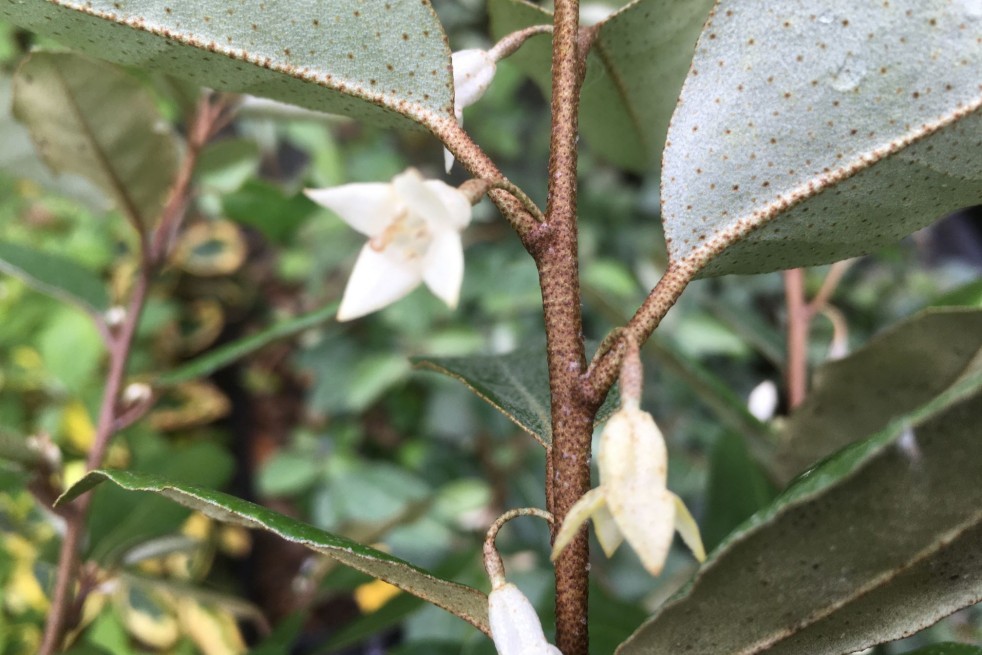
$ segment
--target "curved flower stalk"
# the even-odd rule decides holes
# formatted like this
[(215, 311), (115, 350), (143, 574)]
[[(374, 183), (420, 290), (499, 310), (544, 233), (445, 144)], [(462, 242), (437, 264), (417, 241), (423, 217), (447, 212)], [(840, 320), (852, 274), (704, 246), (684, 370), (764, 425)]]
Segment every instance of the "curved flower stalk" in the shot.
[(640, 409), (640, 359), (636, 352), (628, 355), (621, 378), (622, 406), (608, 421), (601, 434), (598, 461), (600, 484), (580, 498), (569, 511), (556, 537), (552, 554), (553, 561), (573, 539), (583, 523), (592, 517), (598, 541), (609, 558), (625, 539), (634, 548), (646, 570), (656, 576), (662, 571), (676, 529), (700, 562), (706, 558), (697, 524), (680, 498), (667, 489), (667, 451), (663, 437), (651, 414)]
[(463, 250), (460, 233), (471, 221), (471, 203), (466, 193), (437, 180), (426, 180), (414, 169), (409, 169), (388, 183), (354, 183), (326, 189), (311, 189), (304, 191), (312, 200), (333, 211), (354, 229), (368, 237), (368, 241), (361, 250), (345, 290), (337, 317), (339, 321), (351, 320), (378, 310), (402, 298), (422, 283), (451, 308), (456, 307), (463, 278)]
[(562, 655), (561, 651), (546, 640), (540, 621), (530, 601), (515, 585), (507, 582), (505, 578), (503, 563), (495, 545), (496, 534), (507, 521), (520, 516), (536, 516), (552, 523), (553, 518), (550, 513), (534, 508), (517, 508), (504, 513), (489, 528), (484, 545), (484, 563), (492, 584), (492, 590), (489, 596), (489, 620), (492, 636), (498, 655)]

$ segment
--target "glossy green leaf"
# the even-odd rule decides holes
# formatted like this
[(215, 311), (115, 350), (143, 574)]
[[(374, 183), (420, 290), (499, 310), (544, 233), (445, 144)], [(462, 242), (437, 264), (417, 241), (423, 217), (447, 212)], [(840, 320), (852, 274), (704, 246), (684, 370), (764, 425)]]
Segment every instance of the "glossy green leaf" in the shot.
[[(412, 360), (416, 367), (441, 373), (458, 380), (546, 447), (552, 442), (548, 368), (544, 346), (521, 348), (510, 353), (501, 355), (480, 355), (464, 357), (417, 357)], [(597, 416), (597, 422), (603, 422), (619, 405), (619, 397), (616, 390), (612, 390)]]
[(313, 109), (365, 118), (381, 124), (405, 123), (399, 113), (417, 121), (433, 116), (452, 117), (453, 92), (449, 53), (442, 27), (428, 2), (365, 2), (361, 0), (298, 0), (294, 2), (231, 3), (226, 0), (198, 0), (194, 2), (166, 2), (159, 0), (95, 0), (83, 4), (64, 0), (16, 0), (0, 5), (0, 18), (57, 39), (70, 46), (120, 64), (165, 72), (212, 88), (257, 94)]
[(71, 260), (16, 244), (0, 242), (0, 271), (18, 278), (36, 290), (59, 299), (76, 305), (92, 313), (100, 314), (109, 307), (109, 299), (105, 286), (94, 273)]
[[(691, 61), (695, 42), (712, 5), (712, 0), (691, 0), (687, 2), (668, 0), (634, 0), (603, 21), (589, 58), (580, 111), (580, 127), (584, 138), (593, 150), (616, 165), (643, 173), (658, 166), (670, 119)], [(490, 0), (488, 4), (493, 35), (497, 38), (524, 27), (551, 22), (552, 14), (524, 0)], [(512, 57), (547, 94), (550, 87), (550, 38), (537, 36)]]
[(768, 507), (753, 516), (714, 551), (692, 581), (617, 650), (623, 655), (721, 652), (830, 655), (848, 653), (913, 633), (958, 609), (982, 601), (982, 513), (978, 501), (978, 482), (982, 477), (982, 458), (978, 457), (978, 426), (982, 420), (982, 372), (975, 372), (930, 402), (899, 416), (867, 440), (847, 448), (804, 475)]
[(743, 441), (735, 434), (726, 431), (714, 443), (710, 456), (709, 477), (707, 487), (705, 517), (701, 524), (701, 535), (706, 549), (712, 550), (729, 534), (753, 514), (767, 505), (774, 497), (776, 493), (756, 461), (750, 455)]
[(107, 480), (126, 490), (149, 492), (166, 497), (186, 507), (202, 512), (215, 520), (271, 532), (291, 542), (300, 544), (316, 552), (329, 556), (346, 565), (392, 584), (456, 615), (487, 633), (487, 597), (478, 590), (437, 578), (406, 562), (388, 554), (323, 531), (258, 505), (215, 491), (195, 486), (170, 482), (154, 475), (112, 470), (91, 472), (65, 493), (58, 502), (66, 502)]
[(826, 263), (874, 251), (957, 209), (978, 203), (982, 196), (982, 161), (977, 155), (982, 143), (982, 41), (978, 37), (982, 15), (976, 2), (965, 0), (895, 0), (879, 3), (859, 3), (849, 0), (777, 5), (765, 0), (721, 0), (702, 34), (668, 134), (662, 173), (663, 220), (671, 261), (709, 275), (762, 272)]
[(158, 385), (171, 386), (206, 376), (248, 355), (277, 340), (292, 336), (330, 320), (336, 315), (338, 303), (335, 302), (306, 314), (278, 322), (266, 329), (216, 348), (170, 372), (158, 376), (155, 381)]
[(812, 389), (805, 401), (785, 422), (778, 439), (779, 447), (773, 467), (779, 478), (786, 482), (816, 462), (847, 445), (881, 429), (893, 419), (927, 402), (959, 381), (961, 377), (982, 365), (982, 309), (928, 309), (878, 336), (863, 348), (844, 359), (827, 363), (815, 372)]
[[(28, 129), (41, 156), (51, 169), (83, 176), (113, 199), (116, 209), (143, 225), (150, 225), (163, 210), (177, 166), (177, 148), (174, 136), (157, 110), (152, 98), (136, 79), (117, 67), (75, 54), (39, 51), (30, 54), (18, 69), (13, 81), (13, 113)], [(111, 116), (107, 115), (107, 108), (112, 108)]]

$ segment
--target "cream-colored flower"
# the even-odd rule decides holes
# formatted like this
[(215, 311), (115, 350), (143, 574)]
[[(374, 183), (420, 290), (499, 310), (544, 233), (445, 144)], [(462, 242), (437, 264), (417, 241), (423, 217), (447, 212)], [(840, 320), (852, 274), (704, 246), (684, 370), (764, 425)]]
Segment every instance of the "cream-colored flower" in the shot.
[(637, 553), (644, 567), (653, 575), (660, 574), (676, 529), (699, 561), (706, 559), (697, 525), (680, 498), (667, 489), (667, 452), (663, 438), (651, 415), (641, 410), (637, 402), (626, 399), (621, 407), (608, 421), (601, 434), (598, 458), (600, 485), (587, 493), (570, 509), (556, 538), (552, 555), (554, 560), (588, 519), (593, 518), (597, 538), (609, 558), (625, 538)]
[(337, 317), (339, 321), (351, 320), (378, 310), (404, 297), (422, 282), (451, 308), (456, 307), (463, 278), (463, 252), (460, 232), (470, 223), (471, 207), (467, 195), (439, 180), (424, 180), (416, 169), (409, 169), (388, 183), (355, 183), (332, 188), (306, 190), (307, 197), (333, 211), (354, 229), (369, 237), (357, 260), (345, 290)]
[(514, 584), (506, 583), (495, 588), (489, 595), (489, 620), (493, 639), (498, 655), (563, 655), (558, 649), (547, 642), (539, 619), (531, 603)]
[[(463, 109), (479, 100), (490, 85), (496, 70), (496, 61), (489, 52), (479, 49), (467, 49), (452, 53), (452, 63), (454, 87), (454, 113), (458, 123), (463, 124)], [(444, 149), (445, 164), (446, 172), (449, 174), (455, 159), (448, 149)]]

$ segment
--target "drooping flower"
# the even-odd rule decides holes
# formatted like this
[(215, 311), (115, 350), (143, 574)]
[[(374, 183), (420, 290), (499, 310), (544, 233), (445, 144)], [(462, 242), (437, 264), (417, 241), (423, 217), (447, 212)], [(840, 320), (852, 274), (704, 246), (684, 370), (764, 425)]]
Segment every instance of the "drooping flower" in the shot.
[(494, 588), (489, 596), (489, 621), (493, 639), (498, 655), (562, 655), (559, 649), (547, 642), (539, 619), (531, 603), (514, 584), (506, 583)]
[(574, 537), (583, 523), (592, 517), (598, 541), (608, 558), (626, 539), (638, 555), (645, 569), (653, 575), (660, 574), (669, 550), (674, 532), (678, 531), (697, 559), (703, 562), (705, 554), (697, 524), (679, 497), (667, 489), (667, 452), (663, 438), (652, 416), (640, 408), (636, 400), (625, 398), (621, 408), (610, 417), (601, 434), (598, 459), (600, 485), (588, 492), (570, 509), (556, 538), (552, 555), (554, 560)]
[[(463, 109), (479, 100), (490, 85), (496, 70), (496, 62), (492, 55), (487, 51), (479, 49), (467, 49), (452, 53), (452, 63), (454, 87), (454, 113), (458, 123), (463, 124)], [(444, 152), (446, 173), (450, 173), (455, 158), (445, 147)]]
[(471, 205), (467, 195), (439, 180), (426, 180), (414, 169), (408, 169), (388, 183), (355, 183), (332, 188), (306, 190), (306, 195), (319, 204), (330, 209), (353, 228), (369, 238), (359, 255), (346, 287), (337, 316), (339, 321), (351, 320), (378, 310), (402, 298), (422, 283), (451, 308), (456, 307), (463, 278), (463, 251), (460, 232), (470, 223)]

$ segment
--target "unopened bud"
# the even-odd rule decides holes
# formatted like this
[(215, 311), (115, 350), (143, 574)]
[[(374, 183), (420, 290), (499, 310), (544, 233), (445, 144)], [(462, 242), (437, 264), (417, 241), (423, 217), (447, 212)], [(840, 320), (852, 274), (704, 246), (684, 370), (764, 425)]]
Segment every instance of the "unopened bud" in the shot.
[(562, 655), (558, 649), (546, 641), (540, 620), (530, 602), (514, 584), (506, 583), (492, 590), (489, 596), (489, 619), (492, 636), (498, 655)]

